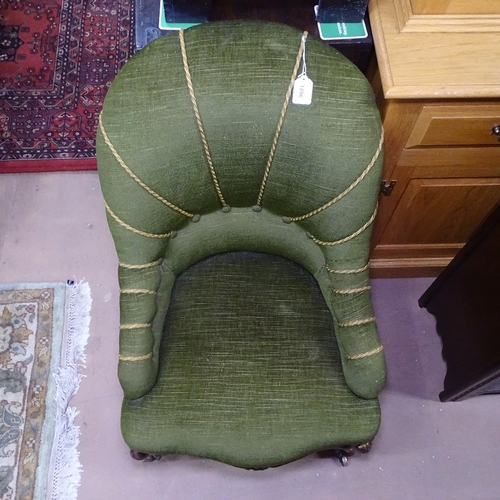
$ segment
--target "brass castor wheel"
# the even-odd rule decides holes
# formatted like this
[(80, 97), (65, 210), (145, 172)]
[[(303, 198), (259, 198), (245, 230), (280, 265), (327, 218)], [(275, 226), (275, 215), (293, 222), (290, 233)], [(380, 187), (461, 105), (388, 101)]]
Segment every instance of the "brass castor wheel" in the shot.
[(365, 443), (357, 446), (357, 450), (361, 453), (365, 454), (369, 452), (372, 448), (372, 441)]
[(352, 447), (347, 447), (343, 448), (339, 448), (334, 450), (334, 456), (339, 459), (341, 465), (344, 467), (348, 466), (348, 458), (353, 455), (354, 455), (355, 451), (356, 450)]
[(366, 454), (371, 450), (372, 446), (372, 441), (354, 446), (345, 446), (333, 449), (329, 452), (332, 453), (333, 451), (333, 456), (337, 458), (340, 462), (343, 467), (346, 467), (348, 464), (348, 458), (354, 455), (358, 451), (359, 453)]

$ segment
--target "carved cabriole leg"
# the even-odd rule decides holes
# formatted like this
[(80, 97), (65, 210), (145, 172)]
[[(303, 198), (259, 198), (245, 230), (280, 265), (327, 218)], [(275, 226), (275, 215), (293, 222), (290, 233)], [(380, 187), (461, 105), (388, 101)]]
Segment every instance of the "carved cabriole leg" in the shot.
[(135, 460), (145, 462), (151, 462), (159, 460), (162, 458), (160, 455), (154, 455), (141, 452), (134, 450), (130, 450), (130, 456)]

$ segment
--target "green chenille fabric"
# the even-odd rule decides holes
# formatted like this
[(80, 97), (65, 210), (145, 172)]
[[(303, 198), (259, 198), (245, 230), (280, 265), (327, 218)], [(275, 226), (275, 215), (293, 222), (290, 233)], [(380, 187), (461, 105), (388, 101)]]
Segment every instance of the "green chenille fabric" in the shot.
[[(316, 280), (331, 317), (330, 335), (336, 339), (344, 382), (355, 396), (367, 401), (367, 423), (386, 378), (384, 357), (374, 322), (367, 267), (373, 216), (376, 210), (382, 164), (380, 118), (369, 83), (355, 66), (328, 45), (309, 37), (306, 44), (307, 73), (315, 84), (311, 106), (288, 104), (261, 199), (259, 194), (303, 33), (283, 25), (252, 21), (206, 23), (183, 32), (193, 90), (220, 192), (212, 177), (188, 88), (178, 32), (157, 39), (134, 56), (115, 79), (105, 99), (97, 141), (98, 168), (111, 231), (119, 258), (120, 306), (121, 319), (119, 376), (126, 402), (136, 408), (161, 385), (166, 369), (159, 349), (163, 339), (173, 333), (164, 327), (173, 287), (187, 269), (210, 256), (237, 251), (261, 252), (284, 257), (306, 269)], [(147, 430), (131, 429), (136, 417), (124, 418), (124, 433), (149, 439)], [(238, 305), (243, 319), (253, 298), (246, 293)], [(213, 415), (206, 408), (200, 407), (199, 414)], [(162, 417), (154, 412), (160, 428)], [(201, 280), (196, 289), (206, 289)]]
[(236, 252), (211, 257), (191, 267), (176, 280), (161, 342), (159, 376), (154, 388), (140, 400), (124, 400), (122, 412), (122, 431), (127, 444), (133, 449), (151, 453), (189, 454), (214, 459), (237, 466), (258, 469), (282, 464), (316, 451), (347, 444), (369, 442), (377, 432), (380, 422), (378, 399), (366, 400), (358, 397), (347, 387), (342, 371), (339, 351), (333, 331), (332, 317), (314, 277), (300, 266), (282, 257), (256, 253)]

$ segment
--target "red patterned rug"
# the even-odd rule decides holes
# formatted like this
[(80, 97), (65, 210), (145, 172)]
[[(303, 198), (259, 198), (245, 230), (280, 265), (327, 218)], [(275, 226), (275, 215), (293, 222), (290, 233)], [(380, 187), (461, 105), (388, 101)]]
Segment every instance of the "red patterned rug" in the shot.
[(0, 0), (0, 172), (21, 172), (95, 169), (95, 137), (98, 118), (106, 91), (117, 72), (133, 53), (134, 39), (133, 32), (134, 0)]

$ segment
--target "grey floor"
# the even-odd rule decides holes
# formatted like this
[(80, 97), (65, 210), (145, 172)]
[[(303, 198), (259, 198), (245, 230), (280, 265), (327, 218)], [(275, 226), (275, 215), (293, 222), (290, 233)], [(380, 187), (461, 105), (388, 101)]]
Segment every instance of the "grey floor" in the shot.
[(445, 372), (433, 317), (418, 307), (417, 300), (433, 279), (373, 280), (373, 297), (381, 336), (384, 342), (389, 371), (389, 384), (381, 396), (382, 426), (371, 453), (351, 460), (346, 469), (336, 462), (313, 455), (279, 468), (258, 472), (241, 470), (207, 460), (174, 456), (155, 463), (145, 464), (132, 461), (119, 433), (121, 391), (115, 374), (118, 345), (118, 285), (116, 277), (117, 261), (106, 225), (102, 199), (96, 172), (78, 173), (17, 174), (0, 176), (0, 283), (63, 281), (75, 277), (89, 281), (93, 296), (92, 316), (86, 376), (73, 403), (81, 411), (78, 420), (82, 430), (80, 448), (83, 472), (79, 498), (83, 500), (145, 499), (220, 500), (385, 499), (500, 500), (500, 396), (483, 396), (456, 403), (440, 403), (438, 398)]

